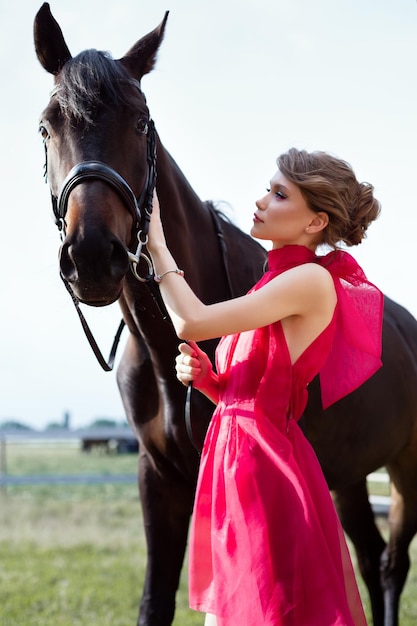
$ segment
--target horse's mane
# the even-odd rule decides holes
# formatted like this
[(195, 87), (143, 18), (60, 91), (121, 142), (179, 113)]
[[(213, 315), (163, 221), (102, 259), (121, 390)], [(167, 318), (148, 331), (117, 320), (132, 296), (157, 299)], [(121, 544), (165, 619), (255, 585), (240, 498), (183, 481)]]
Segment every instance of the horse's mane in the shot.
[(218, 204), (211, 200), (206, 200), (205, 202), (204, 200), (204, 205), (211, 211), (209, 212), (213, 212), (220, 218), (225, 222), (227, 222), (231, 224), (233, 224), (232, 220), (223, 210), (219, 208)]
[(83, 121), (87, 125), (94, 125), (94, 115), (99, 108), (116, 106), (122, 104), (128, 104), (131, 90), (126, 89), (126, 83), (133, 81), (122, 65), (114, 60), (109, 53), (93, 49), (89, 49), (82, 52), (67, 62), (60, 73), (57, 94), (58, 99), (61, 109), (68, 119), (74, 119), (78, 122)]

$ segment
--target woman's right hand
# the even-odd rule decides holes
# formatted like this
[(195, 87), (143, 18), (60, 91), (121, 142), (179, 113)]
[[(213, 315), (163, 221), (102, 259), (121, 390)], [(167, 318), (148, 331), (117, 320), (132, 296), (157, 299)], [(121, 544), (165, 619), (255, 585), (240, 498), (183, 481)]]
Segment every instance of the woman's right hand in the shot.
[(203, 382), (206, 377), (212, 373), (212, 365), (206, 353), (199, 348), (195, 342), (190, 341), (189, 343), (181, 343), (178, 348), (180, 353), (176, 358), (176, 367), (177, 377), (180, 382), (187, 386), (191, 381), (196, 388), (199, 388), (199, 383)]
[(176, 374), (179, 381), (187, 387), (191, 381), (194, 387), (209, 397), (212, 401), (216, 403), (218, 399), (218, 377), (214, 372), (209, 358), (205, 352), (201, 350), (194, 341), (179, 344), (179, 350), (180, 354), (176, 357)]

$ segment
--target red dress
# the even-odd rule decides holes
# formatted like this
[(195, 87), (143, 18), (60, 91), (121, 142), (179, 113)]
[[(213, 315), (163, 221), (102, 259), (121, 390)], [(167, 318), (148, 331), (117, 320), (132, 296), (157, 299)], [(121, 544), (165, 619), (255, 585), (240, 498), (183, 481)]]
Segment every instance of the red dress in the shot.
[[(365, 626), (366, 622), (343, 533), (316, 455), (297, 423), (305, 408), (308, 383), (320, 372), (324, 407), (355, 389), (380, 367), (383, 295), (368, 282), (352, 257), (341, 250), (320, 258), (303, 246), (286, 246), (269, 252), (269, 269), (253, 289), (259, 289), (274, 276), (301, 263), (318, 262), (328, 268), (334, 279), (338, 300), (332, 321), (295, 362), (291, 362), (281, 323), (223, 338), (217, 349), (217, 370), (219, 374), (220, 399), (209, 427), (202, 455), (190, 539), (190, 607), (216, 615), (218, 626)], [(356, 336), (363, 331), (367, 337)]]

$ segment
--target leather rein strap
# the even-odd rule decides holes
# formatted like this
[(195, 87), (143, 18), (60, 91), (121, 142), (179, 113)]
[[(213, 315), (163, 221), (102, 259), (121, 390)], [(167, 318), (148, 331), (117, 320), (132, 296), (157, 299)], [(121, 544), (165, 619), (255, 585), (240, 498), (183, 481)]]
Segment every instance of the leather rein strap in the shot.
[(61, 275), (61, 278), (66, 288), (70, 295), (78, 315), (86, 337), (95, 355), (98, 362), (104, 371), (112, 371), (114, 364), (117, 350), (123, 330), (125, 326), (125, 322), (123, 318), (121, 320), (113, 341), (109, 356), (107, 360), (104, 357), (94, 337), (82, 312), (80, 308), (79, 302), (67, 280)]
[[(209, 202), (205, 203), (210, 212), (213, 222), (215, 232), (219, 242), (222, 260), (227, 282), (230, 298), (234, 298), (234, 292), (231, 279), (227, 254), (227, 245), (224, 236), (221, 221), (217, 212), (213, 205)], [(203, 446), (202, 442), (198, 441), (193, 428), (191, 413), (191, 397), (193, 385), (191, 381), (187, 387), (185, 410), (185, 423), (188, 436), (193, 446), (200, 456)]]

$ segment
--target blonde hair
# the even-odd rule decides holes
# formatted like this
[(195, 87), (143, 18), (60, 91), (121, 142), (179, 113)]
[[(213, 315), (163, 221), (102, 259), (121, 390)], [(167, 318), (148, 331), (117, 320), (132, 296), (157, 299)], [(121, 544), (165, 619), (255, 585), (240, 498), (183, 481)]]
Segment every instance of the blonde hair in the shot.
[(334, 248), (341, 241), (350, 246), (359, 244), (365, 236), (366, 231), (370, 223), (380, 215), (380, 203), (374, 198), (372, 185), (365, 182), (358, 182), (352, 168), (348, 163), (325, 152), (320, 151), (310, 152), (292, 148), (285, 153), (280, 155), (277, 160), (278, 167), (284, 176), (297, 185), (311, 209), (316, 212), (326, 212), (329, 217), (329, 223), (322, 233), (323, 237), (322, 242)]

